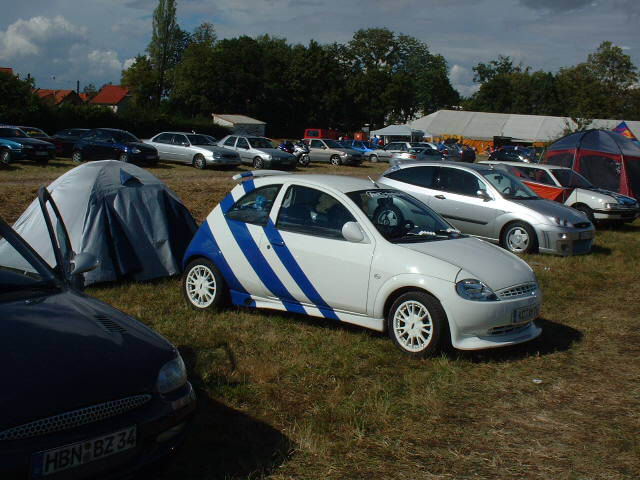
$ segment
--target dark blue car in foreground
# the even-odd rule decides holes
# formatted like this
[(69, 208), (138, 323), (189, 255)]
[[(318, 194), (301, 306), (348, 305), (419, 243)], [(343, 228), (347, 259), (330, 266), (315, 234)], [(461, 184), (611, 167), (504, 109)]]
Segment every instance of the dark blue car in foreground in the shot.
[(195, 395), (187, 377), (183, 361), (175, 347), (161, 336), (138, 321), (108, 305), (79, 291), (80, 275), (94, 267), (97, 261), (92, 255), (72, 252), (67, 234), (56, 207), (44, 186), (38, 193), (45, 222), (52, 240), (57, 266), (53, 269), (0, 218), (0, 354), (4, 362), (0, 392), (0, 480), (43, 478), (68, 479), (116, 477), (130, 473), (171, 453), (182, 440), (188, 423), (195, 409)]
[(156, 148), (144, 143), (134, 135), (124, 130), (105, 128), (97, 128), (90, 131), (80, 137), (73, 146), (72, 153), (72, 160), (77, 163), (89, 160), (99, 160), (112, 159), (124, 162), (155, 164), (158, 160), (158, 152)]

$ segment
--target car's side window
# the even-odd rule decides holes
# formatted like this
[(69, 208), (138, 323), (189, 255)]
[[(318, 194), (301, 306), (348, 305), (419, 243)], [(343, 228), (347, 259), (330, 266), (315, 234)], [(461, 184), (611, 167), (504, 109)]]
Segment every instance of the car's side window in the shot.
[(428, 166), (422, 166), (420, 167), (415, 167), (400, 169), (392, 172), (386, 175), (389, 178), (409, 184), (426, 188), (433, 188), (434, 184), (434, 179), (437, 178), (436, 171), (438, 167)]
[(478, 190), (486, 190), (486, 186), (474, 175), (472, 173), (457, 169), (451, 168), (441, 168), (438, 183), (439, 189), (448, 192), (463, 195), (476, 197)]
[(102, 131), (98, 131), (93, 140), (97, 142), (107, 142), (112, 139), (112, 137), (108, 132)]
[(237, 146), (238, 148), (249, 149), (249, 144), (245, 138), (239, 137), (241, 138), (238, 138)]
[(319, 140), (311, 140), (310, 147), (313, 148), (321, 148), (323, 147), (323, 143)]
[(229, 146), (233, 147), (235, 144), (236, 138), (238, 138), (234, 136), (230, 136), (224, 143), (224, 146)]
[(180, 146), (189, 145), (187, 138), (183, 135), (181, 135), (176, 134), (173, 138), (173, 144), (176, 145)]
[(92, 141), (96, 138), (97, 132), (95, 131), (91, 131), (93, 132), (89, 132), (82, 137), (82, 140), (88, 141)]
[(339, 200), (328, 194), (312, 188), (295, 185), (290, 187), (286, 193), (279, 212), (276, 225), (278, 229), (320, 237), (330, 238), (343, 240), (342, 228), (346, 222), (356, 221), (349, 211)]
[(227, 218), (242, 222), (255, 224), (263, 226), (267, 224), (270, 212), (276, 197), (282, 185), (269, 185), (267, 186), (258, 188), (240, 198), (226, 214)]
[(162, 143), (167, 144), (165, 143), (170, 143), (172, 138), (172, 134), (166, 133), (164, 133), (157, 136), (154, 141), (158, 143)]

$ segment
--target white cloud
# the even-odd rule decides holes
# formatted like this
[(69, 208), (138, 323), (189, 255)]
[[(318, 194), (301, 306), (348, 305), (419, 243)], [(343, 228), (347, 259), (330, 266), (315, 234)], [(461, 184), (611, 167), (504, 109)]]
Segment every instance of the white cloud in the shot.
[(128, 58), (123, 62), (123, 66), (122, 68), (123, 70), (127, 70), (129, 68), (135, 63), (136, 59), (134, 58)]
[(449, 78), (453, 87), (460, 92), (460, 94), (466, 97), (471, 95), (479, 89), (479, 85), (473, 82), (473, 74), (472, 70), (458, 64), (454, 64), (451, 68), (449, 74)]

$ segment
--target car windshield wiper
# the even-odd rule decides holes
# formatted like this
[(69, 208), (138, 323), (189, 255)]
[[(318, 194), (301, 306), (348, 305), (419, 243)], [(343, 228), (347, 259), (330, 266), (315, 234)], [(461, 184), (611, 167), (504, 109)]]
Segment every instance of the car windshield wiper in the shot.
[(461, 232), (457, 230), (453, 229), (439, 229), (435, 230), (428, 230), (410, 231), (404, 234), (402, 238), (406, 237), (417, 238), (415, 237), (428, 238), (456, 238), (461, 236)]

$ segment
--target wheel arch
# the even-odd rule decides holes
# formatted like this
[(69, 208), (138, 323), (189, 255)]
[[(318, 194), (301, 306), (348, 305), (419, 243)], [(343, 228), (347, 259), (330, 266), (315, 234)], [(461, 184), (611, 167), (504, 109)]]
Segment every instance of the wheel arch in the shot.
[(500, 245), (503, 246), (503, 238), (506, 231), (510, 226), (517, 223), (521, 224), (528, 225), (534, 233), (533, 238), (535, 242), (534, 253), (538, 249), (540, 244), (540, 240), (538, 237), (538, 230), (528, 221), (521, 219), (512, 219), (506, 222), (505, 222), (503, 226), (501, 227), (498, 239)]
[(437, 300), (442, 308), (449, 332), (449, 336), (451, 333), (451, 327), (449, 317), (442, 301), (437, 295), (425, 288), (413, 285), (407, 285), (395, 289), (387, 295), (384, 304), (382, 313), (385, 320), (384, 325), (384, 330), (387, 331), (386, 319), (395, 301), (402, 295), (411, 292), (418, 292), (428, 294)]

